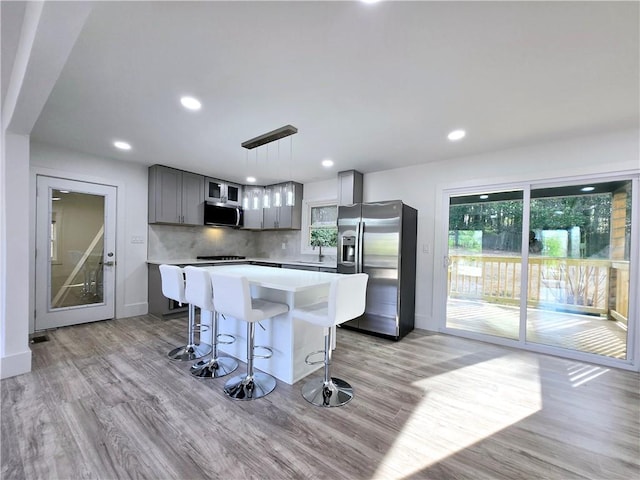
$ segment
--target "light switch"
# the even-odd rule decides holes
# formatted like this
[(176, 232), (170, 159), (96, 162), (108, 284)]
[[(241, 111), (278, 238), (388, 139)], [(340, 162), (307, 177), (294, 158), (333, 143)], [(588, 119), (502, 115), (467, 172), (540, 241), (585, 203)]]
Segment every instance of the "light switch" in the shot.
[(426, 243), (422, 246), (423, 253), (428, 254), (430, 253), (430, 245)]
[(281, 250), (286, 250), (286, 244), (287, 243), (283, 242), (281, 248), (283, 249)]

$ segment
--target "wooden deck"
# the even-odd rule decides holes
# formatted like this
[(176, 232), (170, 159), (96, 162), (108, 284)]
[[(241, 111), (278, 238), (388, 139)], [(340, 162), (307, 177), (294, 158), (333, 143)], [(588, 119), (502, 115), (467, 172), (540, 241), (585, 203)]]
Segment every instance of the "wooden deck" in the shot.
[[(622, 359), (626, 358), (627, 329), (624, 323), (595, 316), (530, 308), (527, 312), (527, 341)], [(447, 327), (513, 339), (518, 339), (519, 319), (519, 311), (518, 307), (471, 300), (449, 299), (447, 307)]]

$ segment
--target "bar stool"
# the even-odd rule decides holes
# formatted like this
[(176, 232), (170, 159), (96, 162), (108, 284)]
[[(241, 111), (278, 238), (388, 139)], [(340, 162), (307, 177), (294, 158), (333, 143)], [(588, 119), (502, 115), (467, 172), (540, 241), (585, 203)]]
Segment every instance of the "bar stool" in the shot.
[(255, 323), (268, 318), (287, 312), (289, 309), (289, 305), (252, 298), (248, 279), (244, 276), (224, 274), (218, 274), (214, 271), (211, 275), (215, 297), (216, 310), (220, 313), (247, 322), (247, 370), (246, 375), (238, 375), (227, 381), (224, 387), (225, 393), (230, 397), (237, 400), (251, 400), (263, 397), (275, 389), (276, 381), (274, 377), (266, 373), (254, 371), (254, 358), (269, 358), (271, 354), (264, 356), (254, 354), (254, 349), (261, 348), (271, 351), (269, 347), (255, 346)]
[[(350, 384), (345, 381), (330, 375), (330, 368), (332, 356), (332, 343), (333, 327), (352, 319), (358, 317), (364, 313), (366, 302), (366, 291), (368, 279), (368, 275), (364, 273), (340, 276), (331, 282), (328, 301), (296, 308), (291, 311), (291, 318), (302, 320), (325, 328), (325, 349), (307, 355), (305, 361), (309, 364), (324, 363), (324, 379), (313, 379), (304, 384), (301, 391), (303, 397), (309, 402), (316, 406), (327, 407), (341, 406), (349, 402), (353, 397), (353, 390)], [(319, 353), (324, 353), (324, 360), (316, 362), (310, 362), (308, 358)]]
[(231, 341), (218, 342), (218, 314), (215, 310), (211, 277), (210, 273), (206, 270), (201, 268), (190, 266), (184, 268), (186, 280), (185, 293), (186, 301), (191, 305), (199, 307), (201, 311), (201, 319), (203, 312), (212, 312), (211, 339), (212, 351), (210, 360), (202, 360), (191, 367), (191, 374), (196, 377), (201, 378), (216, 378), (224, 376), (231, 373), (238, 368), (238, 364), (235, 359), (228, 357), (218, 357), (218, 343), (233, 343), (235, 338), (228, 335), (224, 335), (234, 339)]
[[(168, 353), (168, 357), (173, 360), (190, 361), (200, 358), (210, 353), (212, 349), (211, 345), (202, 343), (196, 344), (194, 338), (194, 334), (198, 326), (195, 325), (195, 306), (189, 303), (188, 310), (188, 341), (187, 345), (175, 348)], [(185, 295), (185, 285), (183, 269), (177, 266), (164, 264), (159, 266), (161, 277), (163, 295), (182, 304), (187, 302)]]

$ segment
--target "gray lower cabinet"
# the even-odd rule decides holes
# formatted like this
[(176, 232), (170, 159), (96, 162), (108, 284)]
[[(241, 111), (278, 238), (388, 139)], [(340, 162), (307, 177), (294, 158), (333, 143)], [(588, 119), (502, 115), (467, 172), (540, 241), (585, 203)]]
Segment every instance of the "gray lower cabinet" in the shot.
[(159, 265), (155, 264), (148, 264), (148, 313), (161, 318), (166, 315), (168, 315), (185, 312), (187, 311), (187, 305), (180, 306), (178, 303), (164, 296), (162, 292), (162, 283), (160, 274)]
[(204, 215), (204, 176), (159, 165), (149, 167), (149, 223), (159, 223), (193, 225), (203, 225)]
[(337, 268), (320, 267), (319, 270), (321, 272), (333, 273), (337, 273)]
[(308, 265), (292, 264), (288, 264), (284, 263), (281, 268), (285, 268), (297, 270), (315, 271), (331, 273), (337, 273), (337, 268), (324, 267)]
[(319, 271), (319, 267), (315, 266), (302, 265), (296, 264), (282, 264), (282, 268), (298, 270), (315, 271)]

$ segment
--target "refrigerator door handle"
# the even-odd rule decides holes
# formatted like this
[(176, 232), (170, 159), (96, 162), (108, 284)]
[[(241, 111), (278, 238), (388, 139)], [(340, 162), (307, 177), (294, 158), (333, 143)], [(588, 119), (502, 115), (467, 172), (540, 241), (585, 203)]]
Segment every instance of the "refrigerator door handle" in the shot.
[(357, 256), (356, 273), (363, 273), (363, 246), (364, 222), (360, 221), (358, 222), (357, 239), (357, 249), (356, 254)]
[(360, 232), (360, 223), (359, 221), (356, 227), (355, 246), (354, 269), (354, 273), (359, 273), (359, 267), (360, 249), (361, 245)]

